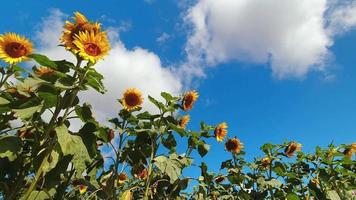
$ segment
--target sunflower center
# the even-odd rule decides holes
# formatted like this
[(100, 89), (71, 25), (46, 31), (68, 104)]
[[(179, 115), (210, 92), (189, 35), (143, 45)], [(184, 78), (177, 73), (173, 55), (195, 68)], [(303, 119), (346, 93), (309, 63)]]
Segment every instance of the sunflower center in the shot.
[(193, 101), (193, 96), (189, 95), (190, 96), (186, 96), (185, 101), (185, 106), (187, 106), (187, 107), (191, 105)]
[(17, 42), (10, 42), (12, 43), (8, 43), (5, 47), (5, 51), (10, 57), (14, 58), (18, 58), (23, 56), (26, 55), (27, 51), (26, 47), (22, 44)]
[(125, 96), (125, 101), (128, 106), (135, 106), (139, 104), (140, 102), (140, 101), (139, 97), (135, 94), (131, 93), (133, 94), (127, 94), (126, 98)]
[(236, 149), (238, 146), (238, 144), (237, 143), (233, 141), (229, 141), (226, 145), (226, 148), (231, 151)]
[(100, 47), (93, 43), (89, 43), (85, 44), (84, 48), (85, 52), (91, 56), (97, 56), (101, 54), (101, 50)]

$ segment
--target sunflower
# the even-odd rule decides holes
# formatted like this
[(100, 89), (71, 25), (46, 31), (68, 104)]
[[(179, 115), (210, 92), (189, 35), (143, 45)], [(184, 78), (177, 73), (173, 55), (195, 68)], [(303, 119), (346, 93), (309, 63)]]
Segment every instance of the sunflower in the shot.
[(179, 127), (183, 128), (184, 129), (185, 129), (190, 120), (190, 116), (188, 115), (186, 115), (182, 117), (179, 122)]
[(319, 179), (315, 178), (313, 178), (312, 180), (311, 178), (311, 183), (313, 183), (315, 185), (319, 185), (320, 184)]
[(5, 33), (7, 34), (0, 35), (0, 58), (4, 60), (6, 62), (12, 64), (20, 62), (28, 59), (27, 56), (31, 54), (33, 50), (32, 44), (29, 40), (22, 36), (18, 35), (14, 33)]
[(118, 177), (118, 182), (119, 184), (123, 184), (128, 178), (126, 173), (123, 172), (119, 174)]
[(137, 89), (135, 88), (130, 88), (125, 91), (121, 100), (124, 108), (125, 109), (128, 111), (136, 109), (140, 107), (143, 103), (142, 93)]
[(66, 24), (64, 25), (65, 31), (64, 30), (61, 39), (61, 41), (64, 45), (66, 49), (71, 50), (76, 53), (79, 49), (74, 43), (75, 37), (80, 32), (90, 31), (94, 31), (96, 33), (100, 32), (101, 24), (99, 23), (93, 23), (89, 22), (85, 16), (79, 12), (75, 12), (73, 17), (74, 21), (75, 22), (66, 21)]
[(293, 156), (296, 151), (300, 151), (302, 146), (302, 145), (293, 141), (294, 142), (290, 142), (288, 146), (285, 148), (285, 152), (286, 156), (291, 157)]
[(241, 143), (239, 139), (235, 138), (232, 138), (228, 140), (225, 144), (226, 149), (230, 152), (236, 154), (237, 154), (244, 148), (243, 143)]
[(224, 181), (225, 179), (225, 177), (223, 176), (218, 176), (213, 180), (217, 183), (220, 183)]
[(47, 75), (51, 75), (54, 71), (54, 70), (48, 67), (40, 67), (40, 69), (39, 67), (35, 73), (40, 76)]
[(356, 143), (352, 143), (349, 147), (345, 148), (344, 152), (342, 153), (344, 154), (346, 158), (351, 159), (353, 155), (356, 151)]
[(266, 157), (261, 160), (262, 166), (263, 167), (265, 168), (269, 166), (271, 162), (271, 159), (268, 157)]
[(219, 142), (222, 142), (226, 136), (228, 131), (227, 132), (227, 127), (228, 127), (226, 123), (224, 122), (222, 123), (221, 123), (216, 127), (214, 132), (216, 140)]
[(87, 190), (88, 186), (84, 185), (80, 185), (79, 187), (79, 191), (81, 195), (85, 193)]
[(191, 110), (196, 100), (198, 99), (199, 95), (196, 91), (190, 91), (184, 94), (182, 104), (184, 112), (185, 111)]
[(103, 59), (104, 56), (107, 55), (110, 49), (110, 46), (106, 33), (104, 32), (95, 33), (94, 31), (87, 31), (83, 32), (80, 32), (75, 36), (75, 40), (72, 42), (78, 47), (79, 51), (78, 49), (79, 54), (83, 59), (88, 60), (93, 63), (100, 59)]

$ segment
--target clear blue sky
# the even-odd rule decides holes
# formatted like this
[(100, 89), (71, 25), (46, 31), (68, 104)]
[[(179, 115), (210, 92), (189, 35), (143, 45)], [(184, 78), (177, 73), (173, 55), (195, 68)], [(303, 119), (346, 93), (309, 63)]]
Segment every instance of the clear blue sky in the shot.
[[(230, 61), (217, 64), (213, 67), (205, 69), (207, 77), (198, 81), (197, 89), (200, 94), (200, 99), (191, 113), (192, 119), (189, 128), (193, 129), (197, 128), (201, 119), (212, 125), (225, 121), (229, 124), (229, 137), (236, 136), (244, 142), (248, 157), (261, 155), (258, 147), (266, 142), (281, 143), (286, 140), (295, 140), (303, 144), (303, 150), (308, 152), (314, 150), (314, 146), (318, 145), (325, 146), (331, 142), (338, 144), (356, 142), (356, 30), (333, 37), (333, 45), (328, 48), (333, 54), (333, 60), (329, 68), (334, 76), (333, 80), (324, 80), (319, 72), (310, 72), (302, 78), (294, 78), (278, 79), (272, 76), (269, 64), (252, 64), (248, 62)], [(178, 5), (178, 1), (170, 0), (154, 0), (150, 4), (142, 0), (122, 1), (86, 1), (82, 0), (66, 1), (52, 0), (30, 1), (2, 1), (2, 10), (0, 14), (0, 33), (12, 31), (20, 33), (30, 37), (38, 30), (40, 21), (49, 14), (49, 9), (56, 8), (69, 15), (76, 11), (81, 11), (91, 19), (101, 19), (104, 14), (107, 18), (101, 21), (106, 26), (117, 26), (126, 23), (132, 24), (127, 31), (120, 33), (120, 38), (129, 50), (137, 45), (158, 55), (165, 66), (178, 63), (185, 59), (184, 45), (187, 39), (187, 33), (181, 25), (183, 16), (182, 12), (186, 6)], [(212, 144), (210, 153), (203, 159), (215, 169), (219, 167), (220, 161), (227, 159), (229, 155), (225, 152), (223, 144), (219, 144), (212, 139), (208, 142)], [(156, 40), (164, 31), (171, 36), (164, 44), (159, 44)]]

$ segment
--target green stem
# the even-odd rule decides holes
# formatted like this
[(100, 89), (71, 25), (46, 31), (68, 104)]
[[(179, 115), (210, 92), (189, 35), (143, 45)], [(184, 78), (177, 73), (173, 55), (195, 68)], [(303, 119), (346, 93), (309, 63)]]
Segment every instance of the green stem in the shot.
[[(54, 146), (55, 142), (53, 138), (52, 139), (49, 143), (49, 145), (46, 153), (44, 158), (41, 163), (40, 167), (38, 169), (35, 174), (35, 178), (32, 182), (30, 186), (24, 195), (24, 200), (27, 200), (37, 184), (38, 181), (43, 172), (43, 168), (47, 161)], [(44, 135), (49, 138), (50, 138), (49, 134), (53, 129), (62, 107), (62, 103), (64, 103), (60, 101), (61, 97), (57, 103), (55, 111), (49, 123), (48, 127), (45, 131)], [(77, 58), (78, 62), (77, 63), (76, 68), (80, 68), (82, 60), (81, 58)], [(70, 104), (72, 104), (75, 98), (71, 98)], [(83, 80), (80, 79), (79, 83), (79, 87)], [(74, 78), (76, 78), (77, 74), (78, 73), (74, 73)], [(76, 88), (71, 92), (76, 93), (78, 92), (75, 92), (77, 88)], [(64, 117), (61, 122), (61, 124), (64, 120)], [(79, 76), (79, 78), (84, 78), (80, 76)], [(69, 109), (67, 108), (67, 113)]]
[(146, 200), (150, 199), (148, 198), (148, 194), (150, 186), (150, 180), (152, 173), (152, 167), (153, 169), (152, 164), (153, 166), (152, 160), (153, 162), (155, 151), (154, 142), (152, 139), (151, 146), (151, 153), (149, 165), (147, 177), (145, 189), (144, 198), (142, 199)]
[(2, 88), (3, 84), (5, 84), (9, 77), (11, 77), (14, 73), (12, 70), (14, 65), (12, 64), (11, 64), (8, 69), (5, 76), (3, 75), (0, 81), (0, 88)]

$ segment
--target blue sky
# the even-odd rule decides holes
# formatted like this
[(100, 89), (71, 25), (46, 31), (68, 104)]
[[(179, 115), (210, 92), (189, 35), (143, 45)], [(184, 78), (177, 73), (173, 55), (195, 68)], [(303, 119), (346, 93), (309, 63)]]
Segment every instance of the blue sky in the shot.
[[(79, 0), (66, 2), (57, 0), (24, 1), (6, 1), (2, 3), (4, 9), (0, 14), (0, 33), (11, 31), (21, 33), (36, 41), (36, 49), (43, 52), (50, 51), (53, 45), (43, 46), (44, 41), (35, 37), (41, 31), (46, 34), (52, 33), (41, 26), (48, 20), (55, 10), (61, 13), (60, 20), (67, 19), (75, 11), (80, 11), (90, 18), (102, 22), (104, 27), (111, 28), (119, 35), (114, 41), (119, 44), (116, 51), (126, 59), (143, 59), (138, 65), (146, 71), (136, 70), (142, 80), (121, 81), (120, 77), (108, 77), (112, 82), (107, 82), (109, 89), (115, 89), (113, 79), (122, 87), (110, 96), (115, 99), (124, 87), (141, 87), (149, 93), (158, 94), (160, 90), (167, 90), (174, 93), (181, 92), (186, 88), (196, 88), (201, 95), (195, 107), (190, 113), (192, 118), (189, 128), (197, 130), (200, 120), (213, 125), (226, 121), (229, 126), (229, 137), (238, 136), (244, 143), (249, 157), (261, 155), (258, 147), (266, 142), (281, 143), (286, 140), (295, 140), (303, 144), (303, 150), (310, 152), (317, 145), (325, 146), (331, 142), (338, 144), (356, 142), (356, 22), (341, 17), (351, 17), (349, 11), (355, 11), (355, 1), (346, 1), (346, 4), (329, 5), (326, 0), (314, 0), (325, 13), (320, 15), (305, 1), (299, 1), (314, 15), (323, 21), (318, 29), (318, 22), (314, 24), (304, 23), (297, 11), (289, 11), (291, 23), (299, 22), (288, 26), (288, 30), (274, 22), (275, 18), (268, 19), (264, 23), (272, 23), (262, 29), (254, 23), (261, 19), (254, 13), (254, 9), (258, 11), (260, 7), (252, 4), (248, 7), (245, 21), (230, 13), (231, 21), (222, 19), (218, 12), (221, 8), (208, 0), (190, 1), (159, 0), (145, 1), (141, 0), (125, 1), (90, 1)], [(196, 8), (202, 14), (206, 14), (204, 9), (198, 9), (199, 3), (205, 5), (212, 14), (204, 19), (213, 21), (205, 24), (204, 31), (213, 31), (209, 35), (209, 42), (200, 37), (197, 45), (191, 41), (194, 36), (199, 36), (194, 23), (194, 16), (189, 18), (189, 9)], [(220, 161), (228, 159), (229, 155), (225, 152), (223, 144), (219, 144), (211, 139), (211, 152), (204, 158), (214, 169), (218, 169)], [(147, 75), (155, 74), (157, 69), (167, 69), (152, 79), (139, 85)], [(301, 23), (306, 24), (303, 34), (292, 36), (287, 34), (298, 32)], [(244, 37), (238, 34), (242, 25), (250, 25), (254, 27), (243, 29)], [(270, 0), (264, 5), (273, 13), (273, 9), (268, 4), (279, 0)], [(109, 109), (98, 105), (98, 112), (105, 113)], [(225, 28), (233, 34), (224, 35), (218, 31)], [(291, 38), (297, 42), (287, 45)], [(152, 57), (151, 61), (143, 60), (147, 56)], [(188, 66), (187, 70), (171, 70), (171, 68), (183, 69)], [(132, 69), (138, 64), (130, 62)], [(187, 47), (193, 48), (194, 51), (187, 51)], [(157, 83), (146, 83), (160, 79)], [(290, 5), (282, 5), (288, 10)], [(234, 5), (232, 9), (242, 9)], [(109, 64), (112, 60), (108, 59), (105, 64)], [(252, 32), (261, 29), (261, 33)], [(266, 30), (266, 27), (277, 30)], [(142, 66), (147, 62), (149, 67)], [(275, 41), (274, 35), (279, 36)]]

